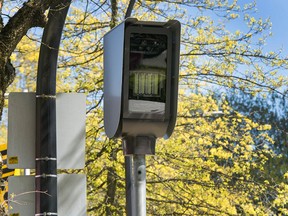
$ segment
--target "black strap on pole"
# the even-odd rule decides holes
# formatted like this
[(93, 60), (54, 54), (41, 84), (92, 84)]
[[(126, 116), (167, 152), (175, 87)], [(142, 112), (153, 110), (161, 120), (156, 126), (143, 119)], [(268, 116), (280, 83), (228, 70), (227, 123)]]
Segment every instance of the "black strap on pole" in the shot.
[(48, 22), (44, 29), (40, 51), (37, 76), (36, 103), (36, 156), (35, 161), (36, 165), (35, 186), (36, 193), (35, 198), (35, 216), (46, 215), (57, 215), (57, 168), (56, 123), (56, 76), (58, 53), (63, 28), (71, 0), (62, 0), (54, 3), (50, 8), (48, 16)]

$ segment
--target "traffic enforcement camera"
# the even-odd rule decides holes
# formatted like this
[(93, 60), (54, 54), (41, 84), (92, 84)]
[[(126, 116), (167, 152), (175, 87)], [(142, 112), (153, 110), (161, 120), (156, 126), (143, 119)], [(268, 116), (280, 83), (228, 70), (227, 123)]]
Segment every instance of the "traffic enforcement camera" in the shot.
[(145, 136), (164, 137), (168, 138), (172, 133), (175, 125), (177, 113), (178, 82), (179, 68), (180, 38), (180, 23), (174, 19), (166, 22), (139, 21), (134, 18), (129, 18), (107, 33), (104, 37), (104, 125), (106, 134), (109, 138), (116, 137), (128, 137)]

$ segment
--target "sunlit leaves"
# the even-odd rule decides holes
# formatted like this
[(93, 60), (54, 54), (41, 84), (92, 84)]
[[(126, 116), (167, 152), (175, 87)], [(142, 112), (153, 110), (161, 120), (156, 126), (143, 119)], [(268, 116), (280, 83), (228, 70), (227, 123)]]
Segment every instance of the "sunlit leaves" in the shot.
[[(264, 171), (264, 165), (268, 159), (267, 156), (272, 154), (271, 150), (254, 145), (257, 138), (252, 136), (250, 132), (255, 129), (263, 132), (263, 136), (268, 142), (272, 141), (265, 134), (265, 129), (269, 129), (269, 126), (261, 125), (251, 121), (247, 117), (235, 112), (225, 103), (219, 108), (212, 99), (197, 95), (191, 95), (180, 102), (180, 118), (178, 118), (178, 126), (173, 137), (159, 145), (157, 157), (153, 157), (151, 164), (153, 172), (149, 173), (152, 179), (149, 185), (151, 192), (155, 197), (151, 196), (152, 204), (158, 201), (159, 213), (163, 209), (170, 214), (186, 214), (190, 215), (199, 214), (217, 214), (221, 215), (226, 214), (262, 214), (268, 210), (264, 206), (268, 204), (263, 196), (269, 185), (262, 184), (261, 176)], [(223, 116), (216, 117), (212, 115), (204, 117), (206, 112), (216, 111), (220, 108), (224, 114)], [(165, 190), (168, 194), (164, 199)], [(258, 205), (252, 204), (258, 200)], [(157, 213), (155, 205), (153, 210)], [(173, 193), (168, 193), (168, 191), (173, 191)]]

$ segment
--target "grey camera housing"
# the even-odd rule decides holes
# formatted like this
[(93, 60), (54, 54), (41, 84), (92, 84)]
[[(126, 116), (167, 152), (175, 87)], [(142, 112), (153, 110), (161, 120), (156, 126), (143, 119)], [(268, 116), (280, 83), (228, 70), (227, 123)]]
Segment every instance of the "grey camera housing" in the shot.
[(110, 31), (104, 36), (104, 126), (106, 135), (110, 138), (116, 137), (143, 136), (163, 137), (167, 138), (172, 134), (176, 122), (177, 112), (178, 85), (179, 69), (180, 43), (180, 23), (176, 20), (171, 20), (166, 22), (139, 21), (134, 18), (129, 18)]

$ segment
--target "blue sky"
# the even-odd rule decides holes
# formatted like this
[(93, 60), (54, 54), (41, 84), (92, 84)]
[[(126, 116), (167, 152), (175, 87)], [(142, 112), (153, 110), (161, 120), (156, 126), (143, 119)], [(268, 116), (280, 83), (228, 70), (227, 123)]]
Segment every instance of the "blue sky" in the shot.
[(270, 17), (272, 24), (272, 30), (273, 36), (267, 40), (267, 48), (273, 50), (284, 47), (284, 54), (285, 52), (288, 56), (288, 0), (257, 0), (257, 9), (258, 7), (257, 15), (262, 16), (260, 17), (266, 18)]

